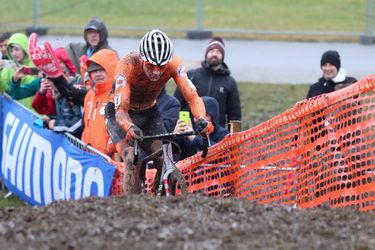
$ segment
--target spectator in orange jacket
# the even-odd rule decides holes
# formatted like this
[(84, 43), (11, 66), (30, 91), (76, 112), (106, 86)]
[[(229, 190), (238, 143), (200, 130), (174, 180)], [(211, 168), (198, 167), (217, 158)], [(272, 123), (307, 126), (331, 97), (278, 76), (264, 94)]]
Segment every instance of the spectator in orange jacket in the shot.
[(87, 71), (92, 81), (92, 87), (87, 94), (84, 101), (84, 125), (85, 127), (82, 136), (82, 140), (102, 152), (108, 155), (107, 149), (107, 145), (109, 138), (105, 124), (105, 107), (106, 107), (114, 78), (114, 73), (118, 60), (116, 52), (108, 49), (103, 49), (93, 55), (89, 60), (87, 64), (88, 68)]
[[(112, 87), (112, 83), (114, 79), (114, 73), (118, 60), (117, 53), (112, 50), (106, 49), (102, 49), (90, 57), (87, 63), (87, 71), (91, 80), (89, 89), (84, 88), (78, 89), (71, 85), (69, 85), (66, 79), (62, 74), (54, 78), (50, 77), (53, 81), (60, 94), (76, 104), (84, 106), (84, 115), (83, 120), (84, 124), (84, 128), (82, 136), (82, 141), (86, 143), (105, 154), (110, 155), (107, 150), (107, 145), (109, 138), (105, 124), (105, 107), (108, 101), (110, 91)], [(40, 63), (36, 66), (43, 67), (44, 64)], [(54, 62), (56, 66), (58, 63), (57, 59)]]

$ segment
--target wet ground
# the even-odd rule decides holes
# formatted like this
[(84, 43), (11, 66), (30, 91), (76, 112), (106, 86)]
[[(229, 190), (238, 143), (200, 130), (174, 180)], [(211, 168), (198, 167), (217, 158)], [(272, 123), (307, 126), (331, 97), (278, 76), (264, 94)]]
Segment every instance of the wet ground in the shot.
[(251, 202), (231, 198), (217, 199), (193, 195), (185, 197), (161, 198), (146, 196), (113, 197), (100, 199), (94, 198), (79, 201), (57, 202), (46, 207), (0, 208), (0, 249), (191, 249), (348, 249), (375, 249), (375, 212), (361, 212), (350, 209), (331, 209), (326, 207), (311, 209), (299, 209), (279, 206), (261, 205)]

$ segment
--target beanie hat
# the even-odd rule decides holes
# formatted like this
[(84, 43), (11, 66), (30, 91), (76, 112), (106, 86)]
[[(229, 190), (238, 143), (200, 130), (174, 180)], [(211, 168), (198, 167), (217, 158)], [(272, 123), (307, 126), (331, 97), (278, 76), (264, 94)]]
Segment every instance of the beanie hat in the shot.
[(341, 64), (340, 57), (338, 52), (333, 50), (329, 50), (329, 51), (324, 52), (321, 58), (321, 63), (320, 61), (321, 68), (325, 63), (329, 63), (335, 66), (337, 70), (339, 70), (341, 66)]
[(218, 49), (222, 54), (224, 60), (225, 52), (225, 45), (223, 40), (222, 39), (222, 38), (216, 36), (212, 38), (208, 43), (205, 54), (205, 58), (207, 57), (207, 53), (211, 50), (214, 49)]

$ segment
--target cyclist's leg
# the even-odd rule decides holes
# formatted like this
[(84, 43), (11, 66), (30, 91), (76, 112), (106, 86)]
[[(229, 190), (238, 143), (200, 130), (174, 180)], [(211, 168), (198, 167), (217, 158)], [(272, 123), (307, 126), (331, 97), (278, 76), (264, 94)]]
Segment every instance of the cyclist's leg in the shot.
[(137, 166), (133, 164), (134, 156), (134, 147), (130, 146), (126, 143), (127, 142), (123, 143), (120, 142), (122, 147), (122, 153), (123, 161), (125, 166), (124, 185), (124, 191), (125, 195), (128, 194), (133, 194), (140, 193), (140, 182), (139, 173), (140, 169), (139, 166)]
[[(147, 122), (142, 128), (144, 135), (154, 135), (167, 133), (162, 120), (159, 112), (156, 106), (150, 109), (148, 113), (149, 117)], [(151, 141), (145, 141), (140, 144), (142, 148), (148, 155), (162, 148), (162, 144), (161, 140), (153, 140)], [(154, 165), (157, 170), (157, 174), (155, 176), (154, 183), (153, 192), (156, 193), (160, 182), (162, 166), (163, 164), (163, 155), (154, 159)]]
[[(163, 155), (160, 156), (153, 159), (153, 164), (157, 171), (156, 176), (155, 174), (153, 189), (152, 191), (156, 194), (159, 187), (160, 182), (163, 163)], [(162, 146), (162, 142), (159, 140), (153, 140), (146, 146), (144, 148), (145, 151), (149, 154), (158, 150), (161, 149)]]

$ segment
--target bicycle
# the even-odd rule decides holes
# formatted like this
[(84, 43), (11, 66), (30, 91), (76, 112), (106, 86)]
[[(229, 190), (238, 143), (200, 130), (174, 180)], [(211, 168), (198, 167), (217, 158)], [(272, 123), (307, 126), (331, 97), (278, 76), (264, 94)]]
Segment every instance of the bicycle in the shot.
[[(172, 146), (172, 140), (176, 138), (176, 137), (193, 135), (197, 134), (193, 131), (187, 131), (189, 132), (177, 133), (169, 133), (156, 135), (146, 136), (142, 137), (143, 140), (149, 140), (162, 139), (162, 148), (145, 157), (141, 162), (140, 169), (140, 177), (141, 193), (145, 193), (145, 188), (146, 174), (147, 164), (151, 161), (163, 155), (163, 164), (161, 172), (161, 177), (158, 183), (154, 183), (154, 185), (158, 185), (156, 196), (161, 196), (165, 193), (165, 196), (176, 195), (178, 189), (183, 195), (188, 193), (187, 186), (185, 179), (183, 175), (179, 169), (175, 166), (175, 162), (173, 161)], [(208, 150), (209, 145), (210, 147), (208, 134), (205, 134), (202, 138), (203, 144), (202, 157), (206, 157)], [(139, 146), (139, 142), (135, 140), (134, 147), (134, 165), (137, 165), (140, 153)]]

